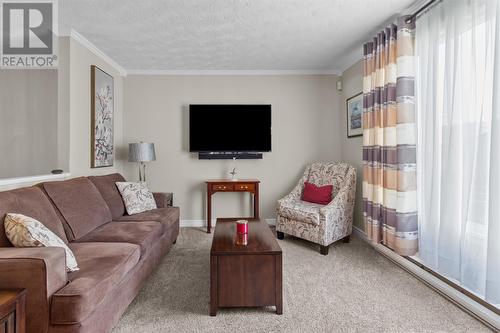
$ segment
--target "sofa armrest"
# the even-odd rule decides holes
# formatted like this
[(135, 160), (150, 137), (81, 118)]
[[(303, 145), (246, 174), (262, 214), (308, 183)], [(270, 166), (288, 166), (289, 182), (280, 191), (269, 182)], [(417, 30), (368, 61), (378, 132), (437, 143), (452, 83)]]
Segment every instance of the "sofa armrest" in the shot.
[(352, 230), (353, 214), (355, 199), (356, 182), (355, 173), (348, 181), (346, 185), (342, 187), (333, 200), (327, 205), (320, 209), (320, 223), (324, 224), (325, 236), (325, 242), (328, 243), (335, 241), (351, 234)]
[(172, 207), (173, 205), (173, 193), (161, 192), (154, 192), (153, 194), (157, 207), (160, 208)]
[(350, 188), (345, 187), (340, 190), (332, 201), (320, 209), (320, 215), (324, 217), (328, 220), (331, 220), (337, 218), (343, 217), (347, 210), (348, 212), (350, 207), (349, 204), (349, 196)]
[(0, 250), (0, 289), (24, 288), (27, 292), (26, 315), (27, 332), (46, 332), (49, 324), (50, 297), (67, 284), (66, 259), (64, 249), (59, 247), (49, 247), (13, 248), (3, 247)]

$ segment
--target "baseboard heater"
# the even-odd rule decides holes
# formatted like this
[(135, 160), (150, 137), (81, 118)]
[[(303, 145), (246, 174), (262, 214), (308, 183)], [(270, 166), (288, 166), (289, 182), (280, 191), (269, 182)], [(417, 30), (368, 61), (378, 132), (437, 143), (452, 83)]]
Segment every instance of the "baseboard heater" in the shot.
[(231, 159), (235, 158), (236, 159), (260, 159), (264, 158), (262, 153), (248, 152), (199, 152), (198, 154), (198, 158), (202, 160), (210, 160)]

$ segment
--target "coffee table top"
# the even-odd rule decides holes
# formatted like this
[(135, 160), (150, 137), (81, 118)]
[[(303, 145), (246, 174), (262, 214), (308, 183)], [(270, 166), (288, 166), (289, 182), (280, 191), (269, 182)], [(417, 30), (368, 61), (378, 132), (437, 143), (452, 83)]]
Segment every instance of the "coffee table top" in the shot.
[(267, 223), (258, 219), (255, 220), (247, 219), (249, 222), (248, 227), (249, 231), (248, 236), (248, 245), (236, 245), (236, 225), (235, 221), (242, 218), (218, 218), (216, 223), (211, 250), (211, 255), (252, 254), (272, 254), (281, 253), (281, 249), (273, 233), (267, 224)]

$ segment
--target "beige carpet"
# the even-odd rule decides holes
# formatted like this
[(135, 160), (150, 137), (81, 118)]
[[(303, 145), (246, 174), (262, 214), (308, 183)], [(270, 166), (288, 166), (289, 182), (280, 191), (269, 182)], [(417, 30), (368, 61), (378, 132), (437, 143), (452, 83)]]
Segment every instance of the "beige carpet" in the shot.
[(341, 243), (331, 246), (329, 256), (321, 256), (315, 245), (288, 236), (279, 243), (283, 251), (284, 314), (279, 316), (274, 313), (274, 308), (252, 309), (221, 309), (216, 317), (209, 317), (209, 252), (212, 238), (201, 229), (183, 228), (176, 244), (127, 310), (113, 332), (117, 333), (168, 332), (434, 332), (481, 332), (489, 330), (478, 321), (410, 275), (380, 255), (362, 240), (354, 238), (349, 244)]

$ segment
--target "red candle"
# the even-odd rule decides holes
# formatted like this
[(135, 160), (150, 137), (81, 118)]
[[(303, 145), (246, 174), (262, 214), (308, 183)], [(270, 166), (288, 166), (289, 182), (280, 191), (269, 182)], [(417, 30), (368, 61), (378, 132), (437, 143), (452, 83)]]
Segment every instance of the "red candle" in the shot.
[(238, 220), (236, 221), (237, 229), (237, 233), (242, 234), (248, 234), (248, 221), (246, 220)]

